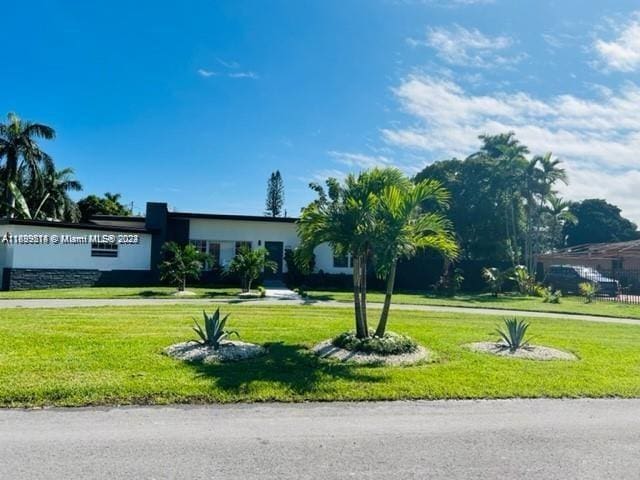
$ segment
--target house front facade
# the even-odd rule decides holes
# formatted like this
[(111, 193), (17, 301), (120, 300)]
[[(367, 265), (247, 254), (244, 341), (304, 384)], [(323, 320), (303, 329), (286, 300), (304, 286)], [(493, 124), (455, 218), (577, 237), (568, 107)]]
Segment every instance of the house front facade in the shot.
[[(166, 203), (149, 202), (144, 217), (96, 216), (85, 224), (7, 219), (0, 221), (0, 261), (1, 283), (3, 290), (102, 285), (149, 285), (159, 281), (158, 266), (162, 259), (161, 247), (165, 242), (173, 241), (183, 245), (189, 243), (214, 258), (203, 274), (205, 282), (213, 270), (225, 269), (243, 245), (253, 249), (264, 247), (277, 265), (276, 273), (265, 272), (265, 279), (280, 280), (287, 271), (285, 252), (300, 245), (294, 218), (176, 212), (169, 212)], [(329, 245), (321, 245), (315, 249), (315, 270), (330, 273), (351, 274), (349, 258), (335, 258)]]

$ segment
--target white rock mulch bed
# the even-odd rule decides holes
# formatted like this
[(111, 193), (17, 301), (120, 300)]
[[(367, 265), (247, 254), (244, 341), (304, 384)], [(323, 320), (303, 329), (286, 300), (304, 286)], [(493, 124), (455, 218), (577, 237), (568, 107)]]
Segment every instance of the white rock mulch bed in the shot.
[(172, 294), (173, 296), (180, 297), (187, 297), (194, 296), (198, 295), (194, 292), (185, 290), (183, 291), (177, 291)]
[(544, 361), (553, 360), (566, 360), (568, 361), (577, 360), (576, 356), (570, 353), (549, 347), (534, 345), (519, 349), (512, 353), (507, 346), (503, 344), (494, 342), (476, 342), (463, 346), (475, 352), (487, 353), (503, 357)]
[(217, 350), (209, 346), (193, 341), (189, 341), (172, 345), (164, 349), (164, 353), (171, 357), (186, 361), (192, 362), (213, 363), (217, 362), (236, 361), (257, 357), (266, 353), (266, 349), (259, 345), (238, 341), (226, 341), (222, 342)]
[(411, 365), (424, 360), (429, 360), (431, 356), (430, 352), (423, 347), (419, 346), (415, 352), (395, 355), (382, 355), (369, 353), (357, 352), (334, 346), (331, 340), (326, 340), (314, 346), (312, 350), (317, 355), (322, 358), (361, 364), (407, 365)]

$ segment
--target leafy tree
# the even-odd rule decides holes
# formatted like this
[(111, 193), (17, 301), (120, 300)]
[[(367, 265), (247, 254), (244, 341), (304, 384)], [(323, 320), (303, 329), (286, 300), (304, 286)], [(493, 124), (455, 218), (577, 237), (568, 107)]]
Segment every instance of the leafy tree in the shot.
[(93, 194), (83, 198), (76, 203), (80, 211), (80, 218), (81, 222), (86, 222), (94, 215), (110, 215), (129, 216), (132, 214), (131, 209), (120, 202), (121, 195), (107, 192), (104, 197), (100, 197)]
[(24, 167), (32, 179), (40, 179), (40, 165), (52, 162), (51, 158), (38, 145), (37, 139), (52, 139), (56, 136), (54, 129), (46, 125), (22, 120), (13, 113), (8, 113), (7, 123), (0, 123), (0, 158), (5, 160), (2, 171), (5, 201), (4, 207), (8, 216), (12, 218), (15, 214), (16, 200), (13, 193), (15, 189), (7, 188), (11, 183), (20, 188), (21, 184), (20, 169)]
[(621, 209), (601, 199), (588, 199), (571, 204), (568, 211), (576, 218), (576, 224), (566, 223), (563, 229), (563, 233), (567, 239), (567, 246), (591, 243), (597, 243), (614, 242), (634, 240), (640, 238), (636, 224), (621, 216)]
[(268, 252), (265, 248), (261, 247), (253, 250), (246, 246), (242, 246), (237, 255), (233, 258), (228, 267), (228, 272), (239, 276), (241, 280), (241, 287), (243, 292), (250, 292), (252, 281), (256, 280), (265, 269), (276, 271), (278, 266), (276, 262), (268, 259)]
[(278, 217), (282, 215), (284, 203), (284, 184), (279, 170), (272, 173), (268, 181), (265, 216)]
[(159, 265), (161, 280), (165, 281), (177, 287), (178, 291), (184, 291), (186, 287), (186, 281), (189, 279), (198, 279), (200, 276), (205, 263), (210, 259), (209, 255), (201, 252), (193, 245), (189, 244), (182, 247), (174, 242), (167, 242), (162, 247), (162, 252), (165, 258)]

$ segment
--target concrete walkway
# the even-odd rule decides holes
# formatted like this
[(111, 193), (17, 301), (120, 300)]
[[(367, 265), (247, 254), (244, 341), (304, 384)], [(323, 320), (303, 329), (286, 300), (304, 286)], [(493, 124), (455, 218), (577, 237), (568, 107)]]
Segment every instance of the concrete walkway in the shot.
[(152, 407), (97, 409), (0, 410), (0, 478), (7, 479), (257, 479), (482, 479), (637, 479), (640, 473), (640, 400), (539, 400), (273, 404), (179, 407)]
[[(270, 298), (245, 300), (231, 299), (208, 299), (186, 298), (156, 299), (152, 298), (109, 299), (0, 299), (0, 308), (52, 308), (138, 306), (155, 306), (181, 304), (195, 305), (199, 306), (225, 303), (230, 304), (241, 304), (245, 306), (265, 306), (304, 305), (320, 307), (343, 308), (352, 308), (352, 304), (348, 302), (307, 300), (292, 298), (286, 294), (280, 297), (275, 296)], [(608, 323), (640, 325), (640, 319), (601, 316), (578, 314), (545, 312), (469, 307), (393, 304), (391, 310), (457, 313), (498, 316), (517, 316), (535, 318), (569, 319), (603, 323)], [(381, 303), (368, 303), (368, 307), (375, 309), (381, 309)]]

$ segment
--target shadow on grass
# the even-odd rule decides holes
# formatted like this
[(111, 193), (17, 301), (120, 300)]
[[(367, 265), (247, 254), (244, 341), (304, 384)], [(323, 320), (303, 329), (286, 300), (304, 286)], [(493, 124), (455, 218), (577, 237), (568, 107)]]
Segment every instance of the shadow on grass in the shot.
[(290, 345), (279, 342), (266, 344), (267, 354), (251, 360), (232, 363), (208, 364), (194, 363), (188, 364), (196, 370), (199, 376), (210, 378), (217, 387), (235, 393), (242, 393), (248, 391), (253, 383), (257, 382), (270, 384), (281, 387), (296, 394), (304, 394), (315, 390), (319, 384), (336, 379), (358, 382), (380, 382), (382, 378), (361, 373), (356, 365), (325, 361), (320, 359), (301, 345)]

